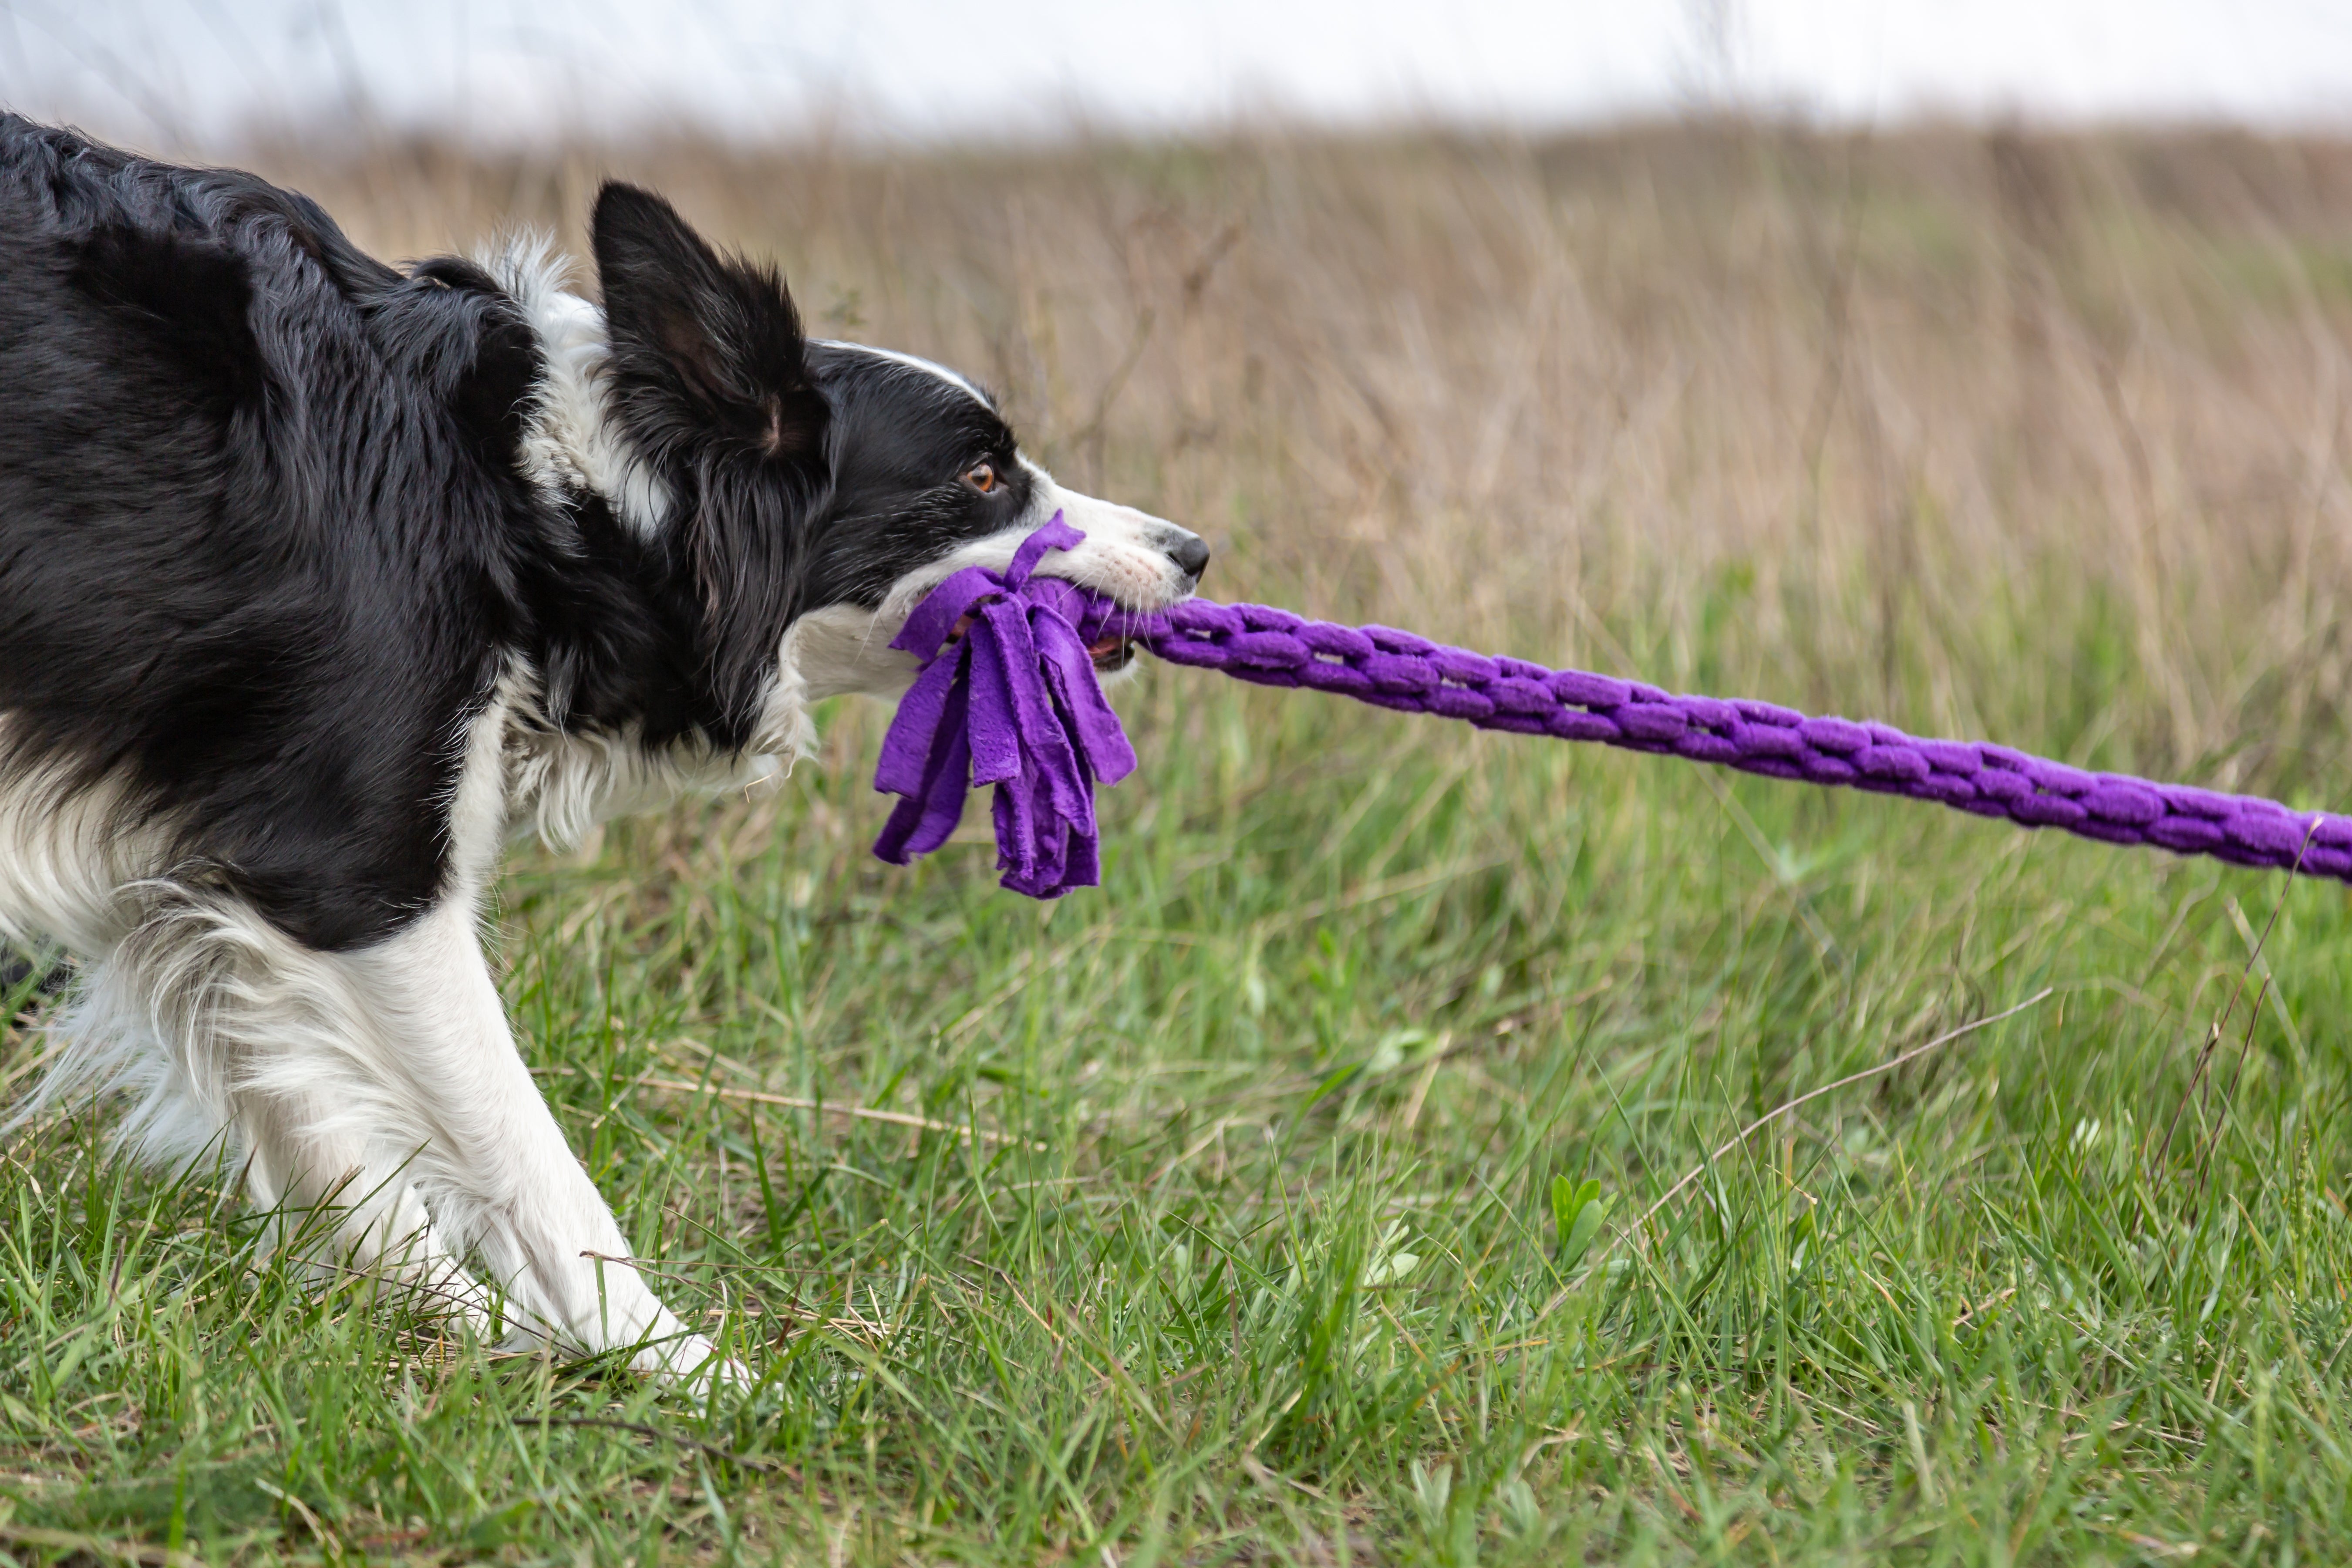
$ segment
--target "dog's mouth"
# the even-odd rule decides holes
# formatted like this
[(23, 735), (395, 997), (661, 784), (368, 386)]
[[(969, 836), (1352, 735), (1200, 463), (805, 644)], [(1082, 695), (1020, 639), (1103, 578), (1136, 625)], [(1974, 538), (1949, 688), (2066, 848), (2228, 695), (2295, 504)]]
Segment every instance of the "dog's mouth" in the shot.
[[(1134, 661), (1137, 647), (1134, 641), (1119, 634), (1108, 632), (1088, 647), (1089, 658), (1095, 668), (1101, 673), (1113, 673), (1125, 669)], [(949, 635), (950, 644), (961, 640), (975, 618), (969, 614), (960, 618)]]

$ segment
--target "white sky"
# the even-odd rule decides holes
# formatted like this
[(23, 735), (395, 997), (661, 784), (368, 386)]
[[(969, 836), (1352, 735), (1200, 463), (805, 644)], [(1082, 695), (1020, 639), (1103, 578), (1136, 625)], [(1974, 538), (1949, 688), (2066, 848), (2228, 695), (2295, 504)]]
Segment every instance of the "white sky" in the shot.
[(2352, 0), (1200, 0), (1189, 5), (1133, 5), (1116, 0), (0, 0), (0, 104), (151, 145), (220, 145), (247, 125), (442, 126), (474, 141), (542, 140), (582, 129), (607, 135), (681, 124), (748, 139), (825, 128), (863, 136), (1033, 138), (1084, 124), (1135, 130), (1207, 129), (1257, 114), (1346, 124), (1417, 118), (1538, 127), (1740, 104), (1837, 121), (1888, 122), (1927, 112), (2045, 120), (2183, 119), (2352, 130)]

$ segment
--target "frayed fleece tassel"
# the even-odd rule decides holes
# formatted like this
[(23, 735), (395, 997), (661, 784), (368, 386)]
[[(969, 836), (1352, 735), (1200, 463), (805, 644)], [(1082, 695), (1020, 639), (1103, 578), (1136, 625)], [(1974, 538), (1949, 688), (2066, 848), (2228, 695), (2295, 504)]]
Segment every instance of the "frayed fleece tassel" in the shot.
[(1115, 784), (1136, 768), (1136, 756), (1098, 686), (1088, 648), (1073, 620), (1087, 619), (1092, 596), (1052, 579), (1030, 581), (1046, 551), (1074, 549), (1086, 536), (1056, 516), (1024, 541), (1003, 574), (975, 567), (954, 574), (919, 605), (891, 646), (925, 662), (885, 737), (876, 780), (877, 789), (901, 796), (874, 849), (885, 860), (900, 866), (943, 845), (959, 825), (968, 787), (993, 784), (992, 810), (1003, 887), (1034, 897), (1050, 898), (1101, 881), (1093, 784)]

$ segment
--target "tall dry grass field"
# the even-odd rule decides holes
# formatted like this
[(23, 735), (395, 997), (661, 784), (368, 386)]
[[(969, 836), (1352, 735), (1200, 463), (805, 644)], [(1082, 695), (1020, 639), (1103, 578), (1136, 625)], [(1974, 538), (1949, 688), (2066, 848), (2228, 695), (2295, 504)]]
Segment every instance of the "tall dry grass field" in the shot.
[[(2282, 1561), (2352, 1553), (2346, 1016), (2352, 927), (2340, 889), (2038, 837), (1914, 806), (1500, 737), (1155, 668), (1118, 698), (1145, 764), (1106, 801), (1107, 885), (1042, 910), (994, 890), (979, 834), (912, 873), (872, 863), (874, 710), (830, 711), (824, 756), (778, 793), (618, 827), (591, 857), (519, 856), (504, 913), (507, 983), (527, 1052), (636, 1242), (765, 1380), (742, 1407), (688, 1409), (607, 1369), (488, 1354), (268, 1258), (210, 1173), (163, 1185), (105, 1159), (102, 1111), (20, 1136), (0, 1173), (0, 1541), (29, 1557), (187, 1550), (245, 1560), (420, 1553), (867, 1561)], [(1492, 649), (2341, 808), (2352, 795), (2344, 606), (2352, 597), (2352, 146), (2210, 135), (1825, 137), (1720, 126), (1514, 144), (1414, 137), (913, 156), (674, 145), (486, 160), (433, 145), (257, 156), (382, 255), (412, 258), (538, 227), (578, 254), (586, 204), (607, 173), (656, 186), (716, 238), (782, 263), (813, 329), (934, 356), (990, 382), (1034, 454), (1067, 482), (1189, 523), (1218, 548), (1207, 590)], [(2023, 1003), (2026, 1009), (1730, 1140), (1774, 1106)], [(37, 1050), (37, 1008), (6, 1047), (20, 1072)]]

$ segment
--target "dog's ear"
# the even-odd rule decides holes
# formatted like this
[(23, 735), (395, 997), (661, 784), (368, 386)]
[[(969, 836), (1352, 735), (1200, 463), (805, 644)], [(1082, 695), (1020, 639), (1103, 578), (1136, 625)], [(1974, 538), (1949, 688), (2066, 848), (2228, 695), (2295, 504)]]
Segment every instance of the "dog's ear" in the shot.
[(827, 406), (809, 383), (801, 319), (782, 280), (773, 269), (719, 256), (657, 195), (610, 181), (600, 190), (592, 218), (593, 245), (604, 300), (613, 368), (625, 412), (656, 447), (718, 439), (745, 455), (789, 464), (820, 456), (826, 426)]
[(623, 425), (681, 502), (680, 540), (704, 605), (702, 656), (716, 699), (738, 739), (756, 716), (798, 595), (803, 523), (829, 480), (824, 449), (830, 409), (810, 378), (799, 314), (776, 271), (718, 255), (657, 195), (626, 184), (608, 182), (598, 194), (591, 234), (604, 299), (614, 400)]

